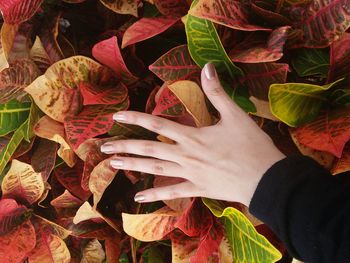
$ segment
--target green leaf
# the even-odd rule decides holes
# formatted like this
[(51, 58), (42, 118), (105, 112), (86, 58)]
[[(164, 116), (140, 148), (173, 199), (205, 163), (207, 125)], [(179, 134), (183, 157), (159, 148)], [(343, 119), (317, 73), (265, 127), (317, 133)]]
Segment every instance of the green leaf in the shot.
[(309, 84), (301, 83), (274, 84), (270, 86), (269, 95), (269, 101), (272, 114), (274, 115), (283, 122), (292, 127), (296, 127), (311, 121), (317, 117), (321, 108), (327, 100), (326, 91), (342, 79), (327, 85), (321, 86)]
[[(198, 65), (203, 68), (206, 63), (210, 62), (214, 63), (218, 72), (220, 73), (224, 72), (228, 72), (232, 78), (235, 75), (243, 75), (242, 71), (239, 67), (235, 66), (231, 60), (228, 56), (221, 42), (217, 32), (214, 25), (211, 21), (204, 19), (198, 18), (191, 15), (187, 15), (185, 26), (188, 44), (189, 51), (192, 58), (196, 63)], [(191, 7), (194, 7), (199, 0), (194, 0)]]
[(338, 90), (334, 90), (330, 96), (330, 100), (333, 101), (331, 102), (337, 105), (350, 106), (350, 90), (348, 89), (336, 89)]
[(225, 208), (222, 202), (205, 198), (202, 199), (204, 203), (211, 211), (215, 216), (221, 218), (222, 222), (224, 223), (226, 235), (230, 243), (232, 249), (233, 257), (235, 263), (247, 263), (245, 262), (256, 263), (260, 262), (269, 263), (276, 262), (282, 258), (281, 253), (263, 236), (258, 233), (250, 221), (237, 209), (230, 207)]
[(120, 256), (119, 261), (119, 263), (129, 263), (129, 261), (128, 257), (126, 253), (124, 253)]
[(29, 114), (30, 107), (30, 103), (27, 102), (21, 103), (16, 100), (12, 100), (8, 102), (8, 103), (0, 105), (0, 136), (2, 136), (6, 135), (15, 130), (26, 120)]
[(8, 143), (2, 150), (0, 153), (0, 173), (1, 175), (3, 171), (13, 155), (17, 148), (23, 140), (25, 136), (28, 125), (28, 118), (14, 133), (11, 139)]
[(245, 111), (248, 113), (254, 113), (257, 111), (255, 106), (253, 102), (249, 100), (249, 93), (248, 89), (239, 85), (234, 89), (232, 89), (230, 85), (225, 81), (221, 80), (221, 83), (225, 91), (233, 101)]
[(313, 76), (319, 76), (324, 78), (328, 78), (329, 64), (330, 64), (329, 59), (329, 52), (324, 49), (299, 49), (296, 55), (292, 60), (292, 65), (295, 70), (300, 77)]
[(26, 131), (24, 137), (24, 138), (28, 143), (35, 135), (33, 129), (33, 128), (35, 125), (44, 114), (42, 112), (37, 105), (33, 102), (32, 102), (28, 119), (28, 123)]

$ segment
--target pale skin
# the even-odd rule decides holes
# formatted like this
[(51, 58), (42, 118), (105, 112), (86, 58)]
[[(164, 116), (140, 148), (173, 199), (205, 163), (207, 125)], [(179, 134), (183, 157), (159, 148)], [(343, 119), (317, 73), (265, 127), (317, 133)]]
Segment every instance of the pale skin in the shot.
[(144, 140), (119, 140), (102, 145), (101, 150), (108, 154), (126, 153), (139, 155), (141, 157), (124, 157), (116, 156), (110, 165), (116, 169), (122, 169), (136, 171), (163, 176), (182, 178), (186, 181), (173, 185), (148, 189), (135, 194), (135, 202), (152, 202), (160, 200), (166, 200), (189, 197), (205, 197), (214, 199), (239, 202), (248, 206), (258, 184), (262, 176), (272, 165), (285, 157), (276, 147), (269, 136), (257, 126), (255, 122), (226, 94), (221, 85), (214, 67), (210, 62), (203, 68), (201, 76), (202, 88), (207, 97), (220, 114), (221, 118), (218, 123), (212, 126), (198, 128), (182, 125), (166, 119), (141, 112), (129, 111), (118, 112), (113, 117), (118, 122), (138, 125), (169, 138), (176, 142), (175, 144)]

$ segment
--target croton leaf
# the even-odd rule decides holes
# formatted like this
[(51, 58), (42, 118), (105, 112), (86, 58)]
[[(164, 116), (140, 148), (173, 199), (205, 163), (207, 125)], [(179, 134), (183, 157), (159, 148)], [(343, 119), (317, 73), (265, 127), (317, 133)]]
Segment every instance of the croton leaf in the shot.
[(64, 125), (68, 140), (73, 149), (77, 149), (79, 145), (88, 139), (95, 137), (99, 135), (107, 133), (112, 127), (114, 122), (112, 117), (114, 113), (123, 110), (127, 109), (129, 106), (129, 101), (127, 98), (125, 101), (119, 104), (113, 105), (91, 105), (84, 107), (83, 111), (78, 114), (78, 115), (66, 117)]
[(112, 235), (105, 240), (105, 244), (106, 256), (108, 262), (113, 263), (119, 263), (119, 261), (121, 250), (121, 245), (120, 234), (116, 233), (113, 235)]
[(28, 257), (29, 253), (33, 250), (36, 244), (36, 236), (34, 227), (30, 220), (27, 220), (13, 231), (4, 236), (1, 236), (0, 241), (0, 257), (3, 262), (20, 263), (24, 262), (24, 260)]
[(259, 26), (254, 24), (249, 17), (248, 10), (245, 4), (240, 1), (236, 0), (201, 0), (195, 1), (193, 6), (188, 13), (193, 16), (209, 20), (237, 30), (250, 31), (259, 31), (257, 30), (271, 31), (271, 29)]
[(346, 172), (350, 170), (350, 148), (348, 143), (344, 149), (341, 158), (337, 159), (334, 163), (332, 168), (331, 171), (332, 174), (335, 175)]
[(161, 57), (151, 65), (150, 64), (149, 69), (161, 79), (166, 82), (167, 81), (190, 80), (200, 83), (200, 74), (201, 70), (194, 62), (191, 57), (189, 53), (187, 45), (181, 45), (174, 48), (169, 51)]
[(327, 78), (329, 69), (329, 54), (327, 50), (321, 49), (299, 49), (296, 53), (292, 60), (292, 64), (297, 73), (300, 77), (313, 76), (318, 76), (323, 78)]
[(83, 97), (84, 101), (84, 105), (105, 105), (118, 104), (122, 102), (126, 99), (128, 95), (128, 91), (126, 86), (122, 83), (119, 83), (117, 87), (110, 88), (108, 89), (104, 89), (99, 86), (93, 86), (88, 83), (82, 82), (81, 82), (79, 86), (79, 88)]
[(183, 80), (185, 81), (178, 81), (168, 86), (169, 88), (176, 96), (182, 103), (186, 108), (188, 113), (193, 117), (196, 123), (197, 127), (209, 126), (212, 125), (213, 120), (207, 108), (205, 100), (204, 94), (199, 86), (195, 82), (189, 81)]
[(318, 116), (321, 108), (327, 100), (324, 93), (338, 82), (334, 82), (327, 85), (321, 86), (303, 83), (274, 84), (270, 86), (269, 97), (271, 112), (279, 119), (291, 127), (296, 127), (313, 120)]
[(78, 198), (74, 196), (67, 190), (65, 190), (63, 194), (57, 197), (50, 202), (50, 203), (53, 207), (62, 208), (76, 208), (80, 207), (83, 203), (83, 201)]
[(248, 88), (250, 95), (259, 99), (263, 100), (268, 101), (268, 95), (269, 89), (272, 84), (285, 83), (287, 78), (287, 74), (289, 70), (289, 65), (282, 63), (255, 63), (251, 64), (239, 64), (245, 74), (244, 77), (240, 78), (239, 80), (244, 87)]
[(110, 163), (113, 158), (113, 157), (102, 161), (95, 167), (91, 173), (89, 180), (89, 188), (90, 190), (93, 194), (94, 208), (96, 208), (103, 195), (103, 194), (107, 188), (112, 182), (116, 175), (118, 171), (111, 167)]
[(70, 115), (80, 113), (82, 106), (82, 99), (78, 87), (81, 82), (85, 82), (94, 85), (106, 86), (111, 87), (112, 85), (117, 83), (115, 78), (113, 77), (113, 73), (93, 60), (89, 58), (81, 56), (75, 56), (55, 63), (47, 70), (45, 74), (39, 77), (30, 85), (25, 89), (33, 98), (38, 107), (46, 114), (53, 119), (60, 122), (64, 122), (65, 117)]
[(41, 173), (42, 176), (45, 182), (48, 179), (55, 166), (58, 147), (57, 148), (57, 143), (54, 142), (46, 139), (40, 139), (40, 140), (32, 156), (31, 161), (32, 166), (35, 171), (36, 172)]
[(0, 8), (3, 18), (6, 23), (13, 24), (19, 24), (29, 19), (35, 14), (37, 10), (40, 6), (42, 4), (43, 0), (1, 0), (0, 3)]
[(350, 33), (344, 33), (342, 37), (338, 40), (333, 42), (331, 46), (330, 47), (330, 65), (328, 78), (328, 82), (336, 80), (340, 78), (346, 77), (349, 75), (350, 51), (349, 53), (350, 39)]
[(85, 191), (81, 186), (81, 179), (83, 171), (83, 164), (79, 161), (76, 166), (72, 168), (68, 167), (67, 165), (63, 164), (56, 168), (54, 171), (55, 176), (60, 183), (71, 193), (73, 194), (80, 199), (84, 201), (88, 199), (91, 195), (90, 191)]
[(141, 1), (139, 0), (100, 0), (102, 4), (114, 12), (118, 13), (119, 14), (129, 14), (137, 17), (138, 15), (138, 6)]
[(21, 103), (15, 100), (12, 100), (5, 104), (0, 104), (0, 136), (4, 136), (20, 127), (22, 123), (26, 121), (28, 117), (30, 109), (30, 103), (27, 102)]
[(93, 239), (86, 245), (82, 252), (82, 258), (81, 263), (88, 263), (92, 262), (96, 263), (100, 263), (104, 262), (106, 255), (104, 250), (101, 244), (97, 239)]
[(10, 169), (5, 176), (2, 182), (1, 187), (4, 197), (12, 197), (18, 200), (22, 200), (30, 204), (36, 203), (44, 192), (45, 188), (44, 184), (43, 179), (40, 173), (35, 172), (31, 165), (21, 162), (17, 160), (13, 160)]
[[(191, 15), (187, 15), (187, 19), (185, 24), (188, 46), (192, 58), (202, 69), (206, 63), (210, 62), (214, 63), (218, 72), (228, 72), (232, 77), (236, 74), (241, 75), (242, 71), (238, 67), (234, 65), (230, 58), (228, 56), (222, 44), (215, 28), (212, 22), (208, 20), (195, 17)], [(192, 7), (196, 2), (194, 0)]]
[(91, 220), (87, 220), (76, 224), (70, 221), (70, 226), (69, 228), (72, 232), (72, 236), (78, 237), (81, 238), (96, 238), (100, 240), (104, 240), (111, 237), (114, 233), (116, 233), (113, 228), (112, 228), (106, 223), (97, 223)]
[(98, 43), (93, 47), (92, 52), (93, 57), (101, 63), (107, 66), (114, 71), (117, 76), (122, 79), (125, 84), (131, 84), (137, 81), (139, 79), (131, 73), (128, 69), (124, 61), (122, 54), (118, 45), (118, 40), (116, 36), (112, 36), (114, 37), (109, 38)]
[(68, 166), (72, 167), (77, 163), (77, 158), (74, 152), (70, 146), (67, 142), (64, 128), (63, 124), (54, 120), (47, 116), (43, 116), (37, 123), (34, 128), (34, 131), (37, 136), (47, 139), (60, 144), (60, 147), (57, 152), (58, 156), (62, 158)]
[(10, 67), (0, 72), (0, 103), (2, 104), (16, 98), (21, 99), (27, 94), (23, 90), (29, 85), (39, 76), (40, 72), (35, 63), (28, 59), (21, 59), (11, 63)]
[(31, 216), (32, 212), (23, 205), (19, 205), (14, 199), (8, 199), (4, 198), (0, 200), (0, 236), (3, 236), (8, 233), (12, 231), (18, 226), (22, 224), (25, 221)]
[(270, 62), (279, 60), (283, 55), (283, 51), (284, 45), (288, 35), (290, 29), (289, 25), (284, 27), (280, 27), (271, 32), (266, 41), (265, 34), (260, 32), (255, 33), (251, 33), (245, 40), (234, 47), (229, 54), (230, 58), (235, 62), (250, 63), (255, 63)]
[(275, 248), (271, 244), (264, 236), (260, 235), (246, 217), (238, 210), (232, 207), (224, 207), (221, 202), (209, 199), (203, 199), (204, 204), (207, 206), (216, 217), (222, 218), (231, 247), (233, 251), (233, 256), (234, 262), (242, 263), (245, 262), (275, 262), (281, 259), (282, 257), (281, 253)]
[(172, 248), (172, 262), (175, 263), (183, 263), (190, 262), (191, 257), (193, 256), (196, 251), (199, 242), (199, 238), (192, 238), (187, 236), (183, 234), (179, 231), (180, 232), (175, 232), (171, 234)]
[(350, 3), (346, 0), (340, 0), (328, 1), (316, 0), (314, 1), (310, 1), (307, 5), (297, 6), (292, 11), (292, 17), (295, 22), (295, 28), (301, 30), (303, 34), (303, 37), (300, 44), (305, 47), (314, 48), (320, 48), (329, 46), (333, 41), (339, 39), (350, 26), (350, 15), (348, 11)]
[(162, 90), (155, 108), (152, 113), (154, 115), (158, 115), (172, 117), (177, 116), (182, 116), (186, 113), (186, 109), (185, 108), (177, 96), (167, 87)]
[(154, 0), (154, 3), (158, 9), (163, 15), (168, 16), (177, 17), (179, 18), (185, 15), (186, 15), (187, 12), (189, 8), (189, 5), (186, 0)]
[(149, 214), (132, 214), (122, 213), (123, 224), (123, 228), (126, 233), (131, 236), (139, 240), (147, 242), (152, 241), (157, 241), (162, 239), (166, 237), (169, 233), (175, 229), (174, 225), (180, 212), (176, 212), (167, 207), (164, 207), (154, 212)]
[(41, 41), (41, 39), (37, 36), (33, 45), (30, 51), (30, 57), (35, 63), (41, 71), (41, 72), (45, 72), (50, 66), (56, 62), (57, 61), (53, 58), (51, 58), (45, 49)]
[(342, 156), (343, 149), (350, 138), (350, 113), (349, 108), (340, 108), (338, 109), (324, 112), (314, 121), (298, 128), (293, 131), (298, 141), (302, 144), (313, 149), (321, 151), (325, 151), (331, 153), (335, 156), (339, 158)]
[(1, 149), (0, 156), (0, 174), (2, 174), (7, 164), (8, 163), (18, 147), (24, 139), (28, 125), (28, 120), (27, 120), (14, 132), (11, 138), (6, 145), (6, 146)]
[(152, 18), (141, 18), (127, 29), (124, 34), (122, 44), (122, 49), (128, 46), (145, 40), (155, 36), (165, 31), (176, 23), (178, 20), (177, 18), (167, 17), (156, 17)]

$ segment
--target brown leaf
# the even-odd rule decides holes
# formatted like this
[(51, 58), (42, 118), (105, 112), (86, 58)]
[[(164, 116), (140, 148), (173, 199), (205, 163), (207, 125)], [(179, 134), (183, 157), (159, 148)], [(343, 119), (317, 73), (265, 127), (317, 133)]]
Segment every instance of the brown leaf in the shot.
[(82, 258), (81, 263), (102, 263), (104, 260), (106, 256), (101, 244), (97, 239), (93, 239), (86, 245), (82, 253), (83, 253), (83, 257)]

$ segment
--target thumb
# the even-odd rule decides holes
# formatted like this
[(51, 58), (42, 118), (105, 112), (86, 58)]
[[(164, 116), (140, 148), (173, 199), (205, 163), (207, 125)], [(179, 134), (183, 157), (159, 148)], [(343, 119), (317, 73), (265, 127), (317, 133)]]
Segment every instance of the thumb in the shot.
[(232, 113), (232, 107), (237, 106), (231, 99), (227, 94), (223, 88), (218, 77), (214, 64), (210, 62), (205, 65), (202, 71), (201, 78), (202, 86), (203, 90), (212, 104), (219, 112), (222, 118), (225, 118), (225, 115), (229, 114), (230, 110)]

